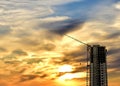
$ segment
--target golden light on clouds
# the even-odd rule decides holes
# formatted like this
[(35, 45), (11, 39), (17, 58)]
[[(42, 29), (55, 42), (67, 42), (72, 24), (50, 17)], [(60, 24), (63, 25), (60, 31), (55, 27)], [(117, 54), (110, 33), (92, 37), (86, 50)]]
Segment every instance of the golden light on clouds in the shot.
[(73, 71), (73, 67), (70, 65), (62, 65), (64, 66), (60, 66), (58, 69), (58, 72), (72, 72)]
[(85, 78), (86, 77), (86, 73), (85, 72), (81, 72), (79, 73), (67, 73), (62, 76), (59, 77), (59, 80), (70, 80), (74, 79)]
[[(0, 24), (0, 39), (1, 37), (0, 46), (0, 86), (86, 86), (81, 84), (84, 82), (85, 84), (86, 70), (86, 46), (83, 45), (71, 39), (64, 35), (65, 34), (69, 35), (75, 38), (91, 45), (96, 44), (104, 45), (108, 50), (108, 56), (107, 60), (108, 64), (108, 73), (109, 78), (110, 86), (118, 86), (119, 82), (120, 68), (120, 58), (119, 60), (120, 54), (120, 13), (120, 0), (103, 0), (99, 1), (99, 0), (94, 1), (84, 0), (51, 0), (35, 0), (0, 0), (0, 17), (1, 15)], [(16, 82), (20, 84), (10, 85), (8, 83), (16, 83)], [(57, 84), (53, 81), (58, 80)], [(97, 3), (95, 2), (100, 1)], [(80, 2), (83, 1), (83, 3)]]
[(72, 73), (73, 70), (74, 72), (74, 67), (70, 65), (63, 65), (58, 68), (58, 72), (62, 73), (66, 73), (62, 75), (63, 76), (58, 77), (58, 80), (64, 81), (65, 80), (70, 80), (74, 79), (85, 78), (86, 77), (86, 73), (84, 72)]
[(62, 80), (63, 81), (59, 80), (57, 81), (58, 85), (59, 86), (83, 86), (80, 84), (84, 84), (82, 83), (78, 83), (78, 81), (76, 81), (72, 80), (74, 81), (70, 80), (66, 81)]

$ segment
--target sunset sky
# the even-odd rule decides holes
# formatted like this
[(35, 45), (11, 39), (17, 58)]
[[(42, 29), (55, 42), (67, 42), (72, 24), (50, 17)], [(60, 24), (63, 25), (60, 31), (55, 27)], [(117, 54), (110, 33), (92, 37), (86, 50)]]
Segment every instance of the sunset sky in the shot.
[(96, 44), (105, 45), (108, 51), (107, 61), (108, 69), (108, 78), (109, 86), (120, 86), (120, 0), (0, 0), (0, 86), (86, 86), (86, 46), (71, 39), (64, 35), (65, 34), (69, 35), (75, 38), (91, 45)]

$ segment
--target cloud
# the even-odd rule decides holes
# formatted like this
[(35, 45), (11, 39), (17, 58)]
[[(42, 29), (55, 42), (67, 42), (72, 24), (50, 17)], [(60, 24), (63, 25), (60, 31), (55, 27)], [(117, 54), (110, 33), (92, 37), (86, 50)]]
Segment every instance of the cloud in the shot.
[(21, 82), (32, 80), (38, 77), (37, 75), (24, 75), (22, 76), (21, 77), (20, 83)]
[(0, 52), (6, 52), (7, 50), (5, 48), (1, 47), (0, 48)]
[(71, 19), (70, 17), (66, 16), (56, 16), (54, 17), (49, 17), (41, 19), (39, 20), (42, 22), (47, 22), (45, 23), (54, 22), (52, 23), (63, 21)]
[(114, 5), (116, 9), (120, 10), (120, 2), (118, 2)]
[[(28, 55), (27, 52), (24, 52), (23, 50), (19, 49), (14, 50), (10, 54), (7, 54), (2, 57), (2, 60), (5, 60), (5, 61), (11, 61), (11, 62), (8, 62), (8, 63), (12, 63), (13, 62), (14, 65), (14, 62), (16, 63), (17, 61), (16, 61), (18, 57), (27, 56)], [(13, 61), (12, 61), (13, 60)], [(15, 60), (15, 61), (14, 60)]]
[[(120, 54), (119, 53), (119, 38), (120, 26), (119, 21), (120, 15), (119, 17), (118, 6), (116, 10), (116, 7), (114, 6), (118, 3), (111, 3), (106, 2), (98, 4), (90, 11), (89, 15), (89, 19), (85, 20), (78, 19), (74, 19), (71, 17), (64, 15), (57, 15), (59, 16), (54, 15), (54, 8), (56, 5), (60, 5), (73, 2), (76, 1), (82, 1), (80, 0), (65, 0), (67, 1), (59, 0), (53, 0), (52, 2), (49, 0), (39, 0), (35, 1), (25, 0), (17, 1), (19, 0), (3, 0), (0, 2), (1, 6), (0, 16), (1, 16), (0, 22), (1, 26), (0, 31), (0, 36), (6, 35), (5, 36), (5, 38), (1, 38), (0, 46), (5, 46), (0, 48), (1, 53), (2, 52), (9, 51), (0, 60), (0, 67), (1, 69), (0, 76), (4, 76), (1, 78), (6, 80), (6, 79), (4, 75), (6, 75), (6, 77), (14, 82), (16, 82), (16, 78), (12, 78), (12, 76), (17, 77), (18, 82), (25, 85), (29, 85), (33, 81), (39, 78), (39, 83), (43, 82), (41, 80), (54, 80), (59, 77), (57, 76), (58, 70), (57, 72), (58, 67), (64, 64), (68, 64), (74, 66), (74, 70), (73, 73), (81, 72), (85, 72), (86, 62), (85, 64), (86, 58), (86, 50), (85, 46), (80, 44), (62, 34), (67, 34), (87, 43), (91, 44), (98, 44), (105, 45), (108, 49), (108, 70), (112, 70), (111, 69), (119, 71), (119, 60), (118, 58)], [(42, 86), (47, 86), (46, 84)], [(35, 82), (33, 85), (36, 84)]]
[(108, 52), (109, 55), (119, 53), (120, 51), (120, 49), (118, 48), (114, 49), (110, 49)]
[(1, 25), (3, 26), (0, 25), (0, 35), (5, 35), (11, 32), (12, 31), (9, 26), (5, 26)]
[(42, 58), (33, 58), (29, 59), (27, 59), (23, 60), (25, 61), (29, 64), (38, 63), (43, 62)]
[(12, 53), (12, 54), (20, 56), (24, 56), (29, 55), (27, 53), (20, 49), (16, 49), (18, 50), (14, 50)]
[[(50, 27), (54, 29), (50, 31), (53, 31), (54, 33), (61, 34), (62, 35), (75, 30), (75, 29), (79, 29), (76, 27), (82, 28), (82, 26), (84, 23), (84, 21), (74, 20), (70, 20), (66, 21), (55, 23), (52, 25), (54, 27)], [(49, 26), (48, 28), (50, 28)]]
[[(39, 18), (49, 15), (54, 13), (54, 10), (52, 8), (53, 6), (58, 5), (65, 4), (73, 2), (83, 1), (81, 0), (65, 0), (67, 1), (59, 0), (53, 0), (52, 2), (49, 0), (47, 0), (43, 1), (45, 0), (39, 1), (40, 0), (34, 1), (25, 0), (23, 1), (24, 0), (20, 1), (14, 0), (15, 1), (9, 0), (10, 1), (4, 0), (4, 1), (2, 0), (1, 3), (1, 13), (2, 19), (4, 19), (9, 22), (5, 22), (8, 23), (8, 24), (16, 26), (18, 24), (19, 24), (20, 21), (24, 21), (23, 22), (27, 20), (30, 20), (36, 18), (36, 19)], [(3, 22), (2, 20), (1, 22)]]
[(120, 59), (118, 57), (120, 56), (115, 56), (117, 57), (113, 62), (112, 60), (108, 66), (109, 68), (117, 70), (115, 69), (118, 69), (119, 71), (120, 66), (119, 68), (120, 62), (119, 64)]
[(19, 42), (24, 45), (29, 46), (33, 46), (40, 45), (41, 44), (38, 38), (38, 41), (36, 37), (35, 39), (29, 38), (23, 38), (18, 41)]
[(41, 50), (51, 51), (55, 49), (57, 47), (55, 45), (51, 43), (52, 44), (49, 43), (49, 44), (42, 45), (42, 46), (38, 48)]
[(11, 54), (9, 55), (7, 55), (3, 57), (4, 60), (8, 59), (6, 60), (11, 60), (16, 59), (16, 56)]
[[(66, 52), (64, 52), (65, 56), (69, 56), (68, 57), (70, 56), (72, 57), (76, 57), (83, 56), (85, 53), (85, 48), (81, 47), (78, 48), (78, 49)], [(82, 52), (82, 50), (83, 50), (83, 51)]]
[(119, 38), (120, 37), (120, 33), (118, 29), (118, 32), (117, 29), (115, 33), (110, 33), (112, 34), (107, 35), (106, 39), (117, 38)]

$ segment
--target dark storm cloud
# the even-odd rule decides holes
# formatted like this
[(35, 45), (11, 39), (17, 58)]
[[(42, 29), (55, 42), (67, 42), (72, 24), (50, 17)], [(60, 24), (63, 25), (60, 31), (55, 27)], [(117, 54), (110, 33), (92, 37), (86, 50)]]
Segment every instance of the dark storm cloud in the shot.
[[(42, 25), (42, 27), (47, 28), (48, 28), (49, 31), (54, 33), (62, 35), (75, 30), (77, 29), (81, 29), (81, 28), (83, 25), (85, 21), (86, 20), (81, 20), (81, 21), (77, 19), (73, 20), (69, 20), (61, 21), (54, 22), (50, 22), (44, 25)], [(79, 28), (76, 27), (80, 26), (79, 27)]]
[[(56, 29), (52, 31), (58, 34), (62, 34), (60, 35), (65, 34), (69, 32), (73, 31), (77, 29), (81, 29), (81, 28), (84, 23), (83, 21), (74, 20), (66, 22), (65, 23), (57, 27), (59, 28)], [(81, 24), (81, 27), (77, 28), (77, 26), (80, 26)]]
[(10, 27), (9, 26), (5, 26), (1, 25), (3, 26), (0, 25), (0, 35), (4, 35), (10, 33), (11, 31)]

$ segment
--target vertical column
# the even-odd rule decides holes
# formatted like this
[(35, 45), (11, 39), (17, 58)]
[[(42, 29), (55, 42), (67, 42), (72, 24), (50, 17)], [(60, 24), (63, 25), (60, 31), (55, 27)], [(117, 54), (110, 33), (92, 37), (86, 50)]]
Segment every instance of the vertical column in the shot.
[(98, 54), (99, 54), (100, 62), (100, 70), (101, 82), (101, 86), (107, 86), (107, 68), (106, 55), (106, 51), (105, 47), (101, 46), (103, 47), (100, 47), (98, 51), (99, 51)]
[(107, 73), (106, 58), (106, 51), (105, 47), (98, 45), (93, 45), (90, 50), (90, 86), (107, 86)]

